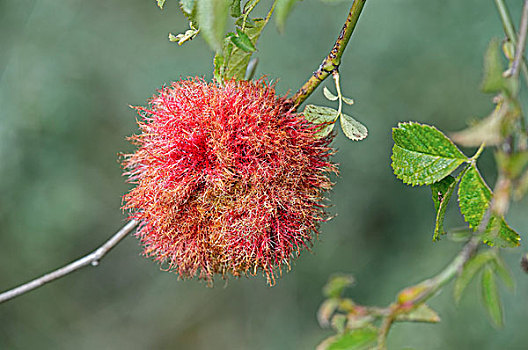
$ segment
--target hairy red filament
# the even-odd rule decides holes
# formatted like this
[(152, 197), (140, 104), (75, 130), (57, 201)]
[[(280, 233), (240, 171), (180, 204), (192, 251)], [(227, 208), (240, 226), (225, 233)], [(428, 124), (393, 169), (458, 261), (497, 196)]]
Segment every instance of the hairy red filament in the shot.
[(276, 95), (274, 88), (264, 81), (228, 81), (222, 86), (196, 79), (175, 82), (161, 89), (148, 102), (148, 107), (135, 107), (143, 118), (138, 122), (141, 133), (130, 138), (138, 147), (137, 152), (125, 156), (123, 164), (130, 182), (136, 186), (124, 196), (124, 209), (131, 211), (131, 217), (141, 222), (137, 233), (144, 246), (146, 255), (168, 266), (183, 278), (196, 276), (211, 281), (215, 274), (238, 276), (257, 273), (260, 269), (265, 273), (270, 284), (274, 283), (275, 275), (305, 248), (310, 246), (318, 231), (319, 223), (326, 220), (322, 194), (333, 186), (327, 175), (338, 170), (328, 159), (334, 150), (328, 146), (331, 138), (317, 138), (318, 128), (290, 110), (284, 103), (285, 99)]

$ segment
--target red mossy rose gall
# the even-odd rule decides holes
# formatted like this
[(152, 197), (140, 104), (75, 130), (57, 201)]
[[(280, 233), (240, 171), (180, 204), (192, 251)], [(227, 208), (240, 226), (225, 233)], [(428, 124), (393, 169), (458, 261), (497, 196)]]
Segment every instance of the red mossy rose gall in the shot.
[(305, 249), (309, 248), (317, 234), (319, 223), (326, 220), (323, 194), (333, 186), (328, 176), (338, 168), (328, 160), (334, 150), (328, 146), (332, 137), (320, 138), (316, 135), (319, 127), (310, 123), (287, 106), (283, 97), (277, 96), (274, 87), (265, 81), (227, 81), (222, 85), (196, 78), (174, 82), (161, 89), (148, 102), (148, 107), (136, 107), (141, 117), (138, 122), (141, 133), (129, 138), (138, 148), (136, 152), (124, 156), (125, 174), (135, 186), (124, 198), (123, 209), (131, 211), (130, 217), (139, 221), (137, 234), (144, 246), (144, 253), (167, 266), (183, 278), (199, 277), (211, 281), (215, 275), (256, 275), (260, 269), (266, 274), (269, 283), (273, 284), (277, 274)]

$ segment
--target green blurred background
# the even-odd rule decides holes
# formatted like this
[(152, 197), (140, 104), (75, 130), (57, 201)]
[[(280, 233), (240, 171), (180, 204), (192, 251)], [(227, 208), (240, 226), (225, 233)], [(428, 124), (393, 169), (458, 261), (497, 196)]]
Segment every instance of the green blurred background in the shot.
[[(483, 51), (491, 37), (504, 35), (493, 1), (371, 0), (367, 4), (340, 67), (344, 93), (357, 101), (345, 111), (367, 124), (371, 134), (364, 142), (352, 143), (339, 134), (335, 142), (341, 175), (330, 197), (336, 218), (322, 226), (319, 242), (294, 265), (271, 289), (262, 277), (217, 282), (213, 289), (196, 280), (179, 281), (175, 275), (160, 271), (156, 264), (140, 256), (138, 241), (129, 236), (95, 268), (88, 268), (0, 306), (0, 349), (310, 349), (333, 332), (319, 328), (315, 314), (323, 298), (320, 290), (332, 272), (353, 273), (358, 283), (349, 293), (358, 303), (387, 305), (400, 289), (436, 273), (455, 255), (461, 244), (444, 240), (432, 243), (433, 208), (428, 189), (406, 187), (393, 176), (390, 167), (391, 129), (398, 121), (413, 120), (434, 124), (444, 131), (461, 129), (471, 118), (485, 115), (492, 107), (490, 97), (479, 92)], [(94, 249), (122, 225), (121, 197), (129, 188), (121, 175), (117, 153), (133, 149), (124, 138), (136, 132), (135, 114), (127, 105), (140, 105), (162, 85), (182, 77), (199, 75), (210, 79), (212, 53), (200, 37), (180, 47), (167, 41), (167, 32), (182, 32), (188, 27), (174, 0), (168, 0), (164, 11), (160, 11), (153, 0), (0, 0), (0, 289), (6, 289), (55, 268)], [(389, 349), (527, 349), (528, 339), (526, 331), (528, 279), (518, 268), (521, 248), (504, 254), (518, 280), (515, 294), (501, 288), (507, 324), (501, 331), (491, 327), (481, 306), (478, 286), (472, 285), (459, 306), (454, 305), (450, 287), (430, 303), (443, 317), (439, 325), (397, 324), (390, 333)], [(272, 24), (262, 34), (257, 55), (261, 61), (257, 71), (276, 81), (279, 92), (295, 91), (316, 68), (330, 48), (348, 12), (349, 2), (330, 6), (314, 0), (306, 0), (297, 4), (282, 36)], [(527, 200), (511, 207), (509, 222), (526, 237), (528, 223)], [(489, 183), (495, 178), (492, 158), (487, 151), (480, 164)], [(453, 202), (447, 224), (452, 227), (463, 224)], [(520, 17), (519, 1), (508, 1), (515, 18)], [(318, 90), (309, 102), (326, 104)]]

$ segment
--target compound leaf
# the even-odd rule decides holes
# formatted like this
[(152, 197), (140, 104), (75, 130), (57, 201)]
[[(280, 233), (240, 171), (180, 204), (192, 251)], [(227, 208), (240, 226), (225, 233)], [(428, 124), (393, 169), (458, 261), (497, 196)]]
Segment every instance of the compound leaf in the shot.
[(413, 122), (400, 123), (397, 128), (393, 128), (393, 139), (395, 143), (393, 148), (392, 163), (394, 174), (406, 184), (417, 185), (431, 184), (441, 180), (451, 173), (468, 159), (444, 134), (434, 127)]
[[(215, 76), (217, 80), (234, 78), (234, 79), (239, 80), (244, 79), (246, 72), (252, 53), (251, 51), (247, 51), (233, 44), (232, 35), (225, 38), (222, 53), (218, 53), (215, 57)], [(258, 39), (264, 27), (267, 23), (267, 19), (258, 18), (253, 21), (254, 25), (250, 27), (246, 27), (243, 32), (239, 30), (239, 33), (244, 34), (245, 45), (249, 47), (255, 48)]]

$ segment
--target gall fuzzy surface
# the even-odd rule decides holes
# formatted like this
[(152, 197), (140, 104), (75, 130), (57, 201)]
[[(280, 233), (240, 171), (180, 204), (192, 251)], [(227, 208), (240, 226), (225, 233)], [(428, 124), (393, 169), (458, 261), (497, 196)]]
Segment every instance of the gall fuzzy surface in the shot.
[(317, 138), (318, 127), (306, 121), (301, 115), (292, 113), (284, 103), (285, 99), (276, 95), (274, 88), (264, 81), (228, 81), (222, 86), (197, 79), (179, 81), (161, 89), (148, 102), (148, 107), (135, 107), (142, 116), (138, 122), (141, 133), (130, 138), (138, 147), (137, 151), (124, 157), (123, 164), (128, 180), (136, 186), (125, 195), (123, 209), (131, 211), (130, 219), (139, 220), (137, 235), (144, 246), (144, 253), (184, 278), (198, 277), (212, 282), (214, 275), (256, 275), (261, 269), (266, 276), (269, 284), (273, 284), (277, 274), (305, 249), (310, 247), (317, 235), (319, 223), (326, 220), (323, 193), (333, 185), (328, 176), (332, 172), (337, 173), (337, 167), (328, 160), (334, 150), (328, 146), (331, 138)]

